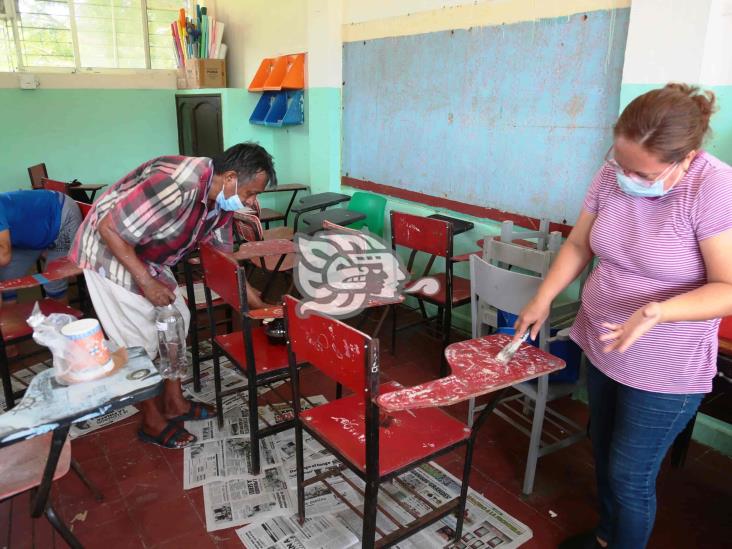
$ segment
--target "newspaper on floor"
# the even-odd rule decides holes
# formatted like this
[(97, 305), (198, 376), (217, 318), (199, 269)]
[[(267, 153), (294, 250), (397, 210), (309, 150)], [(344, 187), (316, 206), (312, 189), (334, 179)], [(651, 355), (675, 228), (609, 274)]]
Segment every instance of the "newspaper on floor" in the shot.
[[(194, 444), (184, 448), (184, 489), (189, 489), (205, 485), (212, 482), (236, 479), (246, 479), (255, 477), (251, 472), (251, 462), (250, 439), (237, 437)], [(280, 464), (280, 459), (270, 436), (260, 440), (260, 457), (262, 470)]]
[[(517, 548), (533, 536), (529, 528), (473, 490), (469, 488), (462, 537), (456, 544), (453, 539), (456, 520), (452, 514), (416, 533), (406, 540), (394, 546), (399, 549), (484, 548), (499, 547), (503, 549)], [(397, 522), (404, 525), (428, 513), (432, 509), (421, 498), (437, 506), (449, 501), (459, 493), (460, 481), (431, 461), (400, 477), (401, 481), (388, 482), (381, 485), (378, 498), (380, 511), (377, 515), (377, 529), (386, 534), (397, 530)], [(319, 516), (310, 516), (306, 510), (306, 525), (313, 521), (328, 525), (323, 537), (312, 543), (311, 537), (294, 528), (284, 528), (291, 523), (297, 524), (296, 516), (277, 519), (268, 519), (260, 524), (247, 526), (236, 531), (247, 548), (322, 547), (351, 547), (344, 540), (343, 531), (335, 526), (341, 525), (356, 539), (360, 539), (362, 532), (362, 518), (349, 507), (344, 505), (340, 510)], [(336, 487), (354, 507), (362, 511), (364, 482), (347, 469), (342, 475), (359, 489), (344, 489), (343, 481)], [(324, 494), (322, 487), (313, 491), (318, 498)], [(296, 494), (292, 492), (292, 500), (296, 502)], [(326, 534), (332, 529), (332, 537)], [(335, 478), (326, 480), (335, 482)]]
[(359, 545), (359, 539), (333, 517), (323, 516), (305, 519), (304, 525), (300, 525), (296, 515), (271, 519), (263, 523), (250, 525), (240, 528), (236, 532), (243, 544), (249, 549), (348, 549)]
[[(266, 424), (271, 425), (287, 421), (294, 420), (294, 411), (292, 405), (288, 402), (279, 402), (260, 407), (260, 417)], [(322, 395), (316, 395), (306, 398), (301, 398), (301, 410), (305, 410), (327, 403), (327, 399)]]
[(204, 504), (206, 520), (206, 527), (209, 532), (264, 520), (276, 516), (287, 516), (295, 512), (293, 505), (293, 500), (289, 494), (281, 467), (272, 467), (265, 470), (259, 478), (231, 480), (211, 483), (204, 486)]
[(70, 438), (74, 439), (85, 435), (120, 421), (138, 413), (138, 409), (133, 406), (128, 406), (123, 408), (115, 410), (102, 416), (86, 421), (81, 421), (73, 424), (70, 429), (69, 434)]
[[(51, 367), (51, 360), (32, 365), (11, 374), (11, 388), (14, 393), (24, 391), (28, 386), (33, 377), (39, 373)], [(6, 403), (4, 396), (4, 391), (0, 390), (0, 410), (5, 409)]]
[[(194, 392), (193, 377), (188, 378), (183, 381), (182, 386), (185, 395), (196, 401), (211, 405), (215, 404), (215, 390), (212, 359), (200, 363), (200, 372), (201, 388), (199, 392)], [(220, 367), (222, 382), (222, 391), (228, 391), (234, 389), (245, 389), (248, 383), (246, 378), (236, 370), (226, 357), (220, 357)], [(243, 392), (224, 398), (223, 406), (225, 411), (242, 402), (246, 403), (246, 393)], [(277, 387), (285, 382), (280, 381), (258, 388), (259, 396), (267, 392), (273, 387)]]

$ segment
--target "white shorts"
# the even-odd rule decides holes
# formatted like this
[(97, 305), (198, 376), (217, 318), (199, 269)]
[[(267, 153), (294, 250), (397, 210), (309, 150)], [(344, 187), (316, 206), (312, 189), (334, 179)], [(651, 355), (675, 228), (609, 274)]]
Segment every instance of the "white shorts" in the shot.
[[(157, 330), (155, 325), (156, 307), (143, 296), (130, 291), (91, 270), (84, 269), (84, 274), (90, 297), (98, 319), (108, 338), (118, 345), (126, 347), (143, 347), (150, 358), (154, 359), (158, 352)], [(188, 331), (190, 320), (190, 314), (180, 289), (175, 288), (176, 299), (174, 304), (184, 319), (186, 335)]]

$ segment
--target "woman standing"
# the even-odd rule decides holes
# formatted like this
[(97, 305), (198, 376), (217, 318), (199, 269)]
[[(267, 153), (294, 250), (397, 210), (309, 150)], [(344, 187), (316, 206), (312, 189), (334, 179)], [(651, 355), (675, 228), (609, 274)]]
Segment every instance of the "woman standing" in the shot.
[(705, 393), (710, 392), (716, 369), (718, 319), (732, 313), (732, 168), (701, 149), (714, 108), (714, 95), (686, 85), (672, 84), (637, 97), (625, 109), (614, 127), (614, 144), (590, 186), (578, 220), (539, 291), (518, 317), (517, 335), (531, 327), (534, 338), (548, 314), (551, 302), (580, 272), (595, 255), (600, 260), (584, 286), (582, 306), (570, 335), (592, 362), (588, 372), (590, 427), (600, 504), (600, 522), (596, 529), (565, 541), (560, 548), (589, 548), (638, 549), (646, 546), (654, 524), (656, 505), (655, 486), (660, 464), (674, 439), (693, 417)]

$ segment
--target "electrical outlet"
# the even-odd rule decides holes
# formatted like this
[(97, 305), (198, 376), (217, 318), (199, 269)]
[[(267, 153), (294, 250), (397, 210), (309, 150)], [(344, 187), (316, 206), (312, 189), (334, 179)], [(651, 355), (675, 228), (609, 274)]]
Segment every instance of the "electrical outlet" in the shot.
[(20, 89), (36, 89), (40, 86), (40, 82), (35, 74), (21, 73), (19, 77), (20, 79)]

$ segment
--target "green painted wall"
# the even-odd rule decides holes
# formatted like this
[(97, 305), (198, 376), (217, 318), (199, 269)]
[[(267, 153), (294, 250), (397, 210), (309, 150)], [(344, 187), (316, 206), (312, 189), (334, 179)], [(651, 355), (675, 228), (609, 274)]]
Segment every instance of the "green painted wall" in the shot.
[[(712, 118), (712, 134), (705, 146), (708, 151), (727, 163), (732, 164), (732, 86), (701, 86), (712, 91), (716, 94), (719, 110)], [(621, 85), (620, 107), (621, 111), (631, 101), (636, 97), (648, 91), (662, 87), (666, 84), (625, 84)]]
[(42, 162), (46, 163), (50, 177), (62, 180), (78, 179), (84, 182), (112, 183), (137, 165), (153, 157), (164, 154), (176, 154), (178, 149), (174, 95), (175, 90), (45, 89), (35, 90), (0, 89), (0, 124), (4, 130), (0, 134), (0, 192), (29, 187), (28, 166)]

